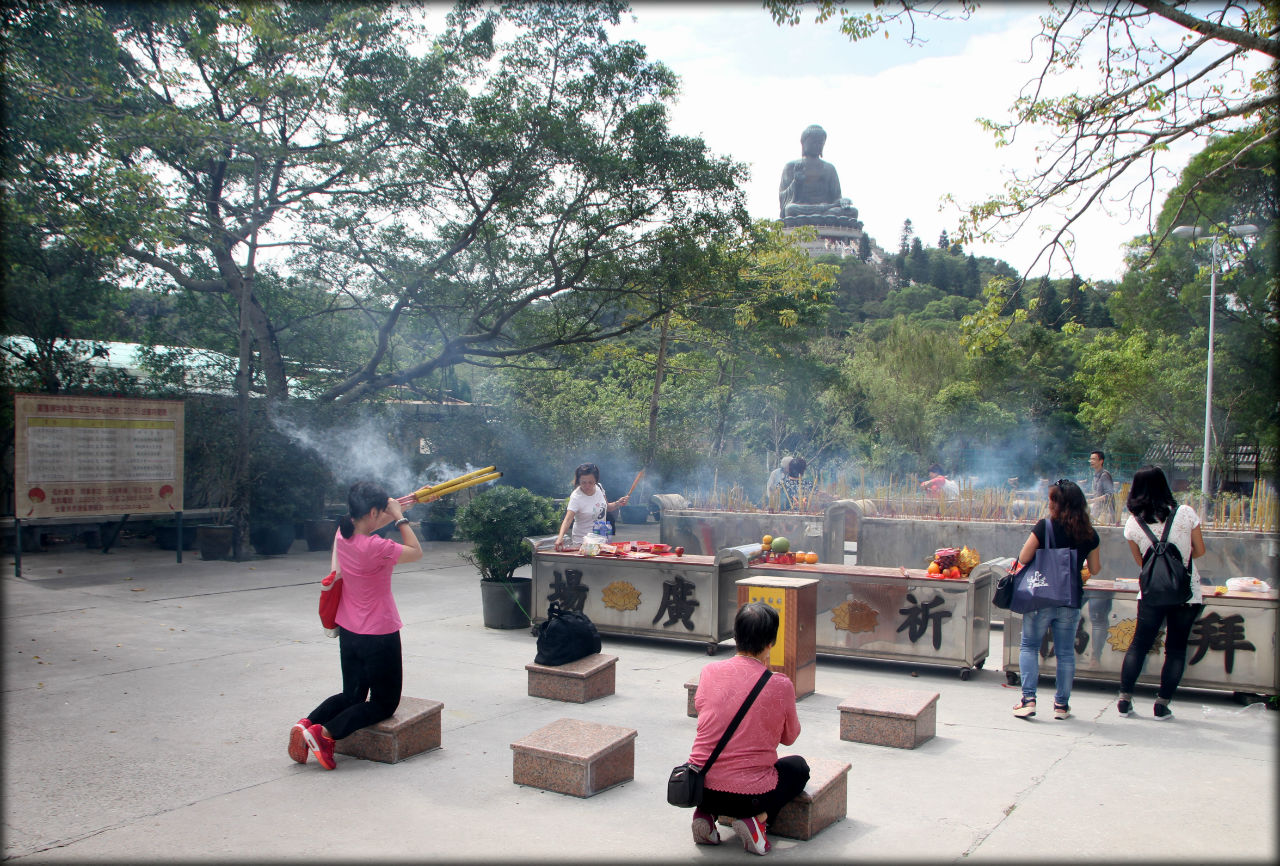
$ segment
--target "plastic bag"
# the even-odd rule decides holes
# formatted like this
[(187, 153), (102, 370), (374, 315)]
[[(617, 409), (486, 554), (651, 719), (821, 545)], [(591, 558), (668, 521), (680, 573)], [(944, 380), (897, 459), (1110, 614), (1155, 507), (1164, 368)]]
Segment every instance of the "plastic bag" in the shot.
[(1263, 592), (1267, 592), (1271, 589), (1270, 585), (1266, 582), (1253, 577), (1234, 577), (1226, 579), (1226, 587), (1228, 591)]

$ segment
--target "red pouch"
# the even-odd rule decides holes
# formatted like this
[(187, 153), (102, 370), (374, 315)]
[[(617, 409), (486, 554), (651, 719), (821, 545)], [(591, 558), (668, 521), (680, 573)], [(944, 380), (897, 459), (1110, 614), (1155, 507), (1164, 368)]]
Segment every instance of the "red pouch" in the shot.
[(337, 575), (336, 571), (332, 571), (321, 581), (321, 590), (319, 602), (319, 614), (322, 626), (329, 637), (336, 637), (338, 633), (336, 617), (342, 594), (342, 578)]

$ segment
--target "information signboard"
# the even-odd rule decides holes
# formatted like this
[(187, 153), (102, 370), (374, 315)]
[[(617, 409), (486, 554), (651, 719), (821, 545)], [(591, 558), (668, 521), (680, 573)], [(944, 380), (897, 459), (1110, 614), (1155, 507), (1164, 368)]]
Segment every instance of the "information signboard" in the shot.
[(173, 513), (183, 509), (184, 404), (174, 401), (15, 394), (15, 515), (21, 519), (132, 514)]

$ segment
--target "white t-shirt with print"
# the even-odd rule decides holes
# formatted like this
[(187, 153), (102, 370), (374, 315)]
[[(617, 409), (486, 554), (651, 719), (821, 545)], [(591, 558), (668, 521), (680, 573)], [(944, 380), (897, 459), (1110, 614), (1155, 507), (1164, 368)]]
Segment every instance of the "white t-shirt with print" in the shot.
[(580, 488), (575, 487), (568, 500), (567, 510), (575, 515), (571, 531), (572, 543), (580, 544), (587, 533), (592, 532), (594, 521), (606, 518), (607, 500), (603, 487), (597, 483), (595, 493), (590, 497), (582, 492)]
[[(1180, 505), (1172, 516), (1173, 522), (1168, 541), (1177, 547), (1185, 562), (1190, 562), (1192, 546), (1191, 535), (1194, 528), (1201, 525), (1200, 518), (1194, 509), (1187, 505)], [(1136, 517), (1130, 514), (1123, 530), (1124, 537), (1138, 545), (1140, 554), (1145, 555), (1152, 543), (1140, 527)], [(1200, 604), (1203, 598), (1198, 575), (1193, 573), (1191, 584), (1191, 597), (1187, 603)], [(1158, 540), (1164, 531), (1164, 522), (1147, 525)], [(1137, 596), (1141, 599), (1141, 588)]]

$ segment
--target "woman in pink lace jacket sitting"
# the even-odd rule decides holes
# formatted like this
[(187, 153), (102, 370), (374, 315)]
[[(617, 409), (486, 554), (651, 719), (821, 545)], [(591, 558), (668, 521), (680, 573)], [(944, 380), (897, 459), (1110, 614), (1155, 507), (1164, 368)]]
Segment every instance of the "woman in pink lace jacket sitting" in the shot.
[[(696, 844), (719, 844), (717, 816), (732, 817), (732, 828), (748, 852), (763, 855), (772, 848), (764, 833), (782, 808), (805, 788), (810, 772), (805, 758), (795, 755), (777, 758), (778, 745), (793, 745), (800, 733), (794, 687), (786, 675), (773, 673), (707, 774), (702, 804), (693, 812), (692, 831)], [(735, 657), (703, 667), (694, 701), (699, 716), (695, 740), (688, 760), (699, 767), (704, 764), (743, 703), (767, 667), (771, 649), (776, 642), (779, 625), (778, 611), (759, 601), (740, 607), (734, 622)]]

